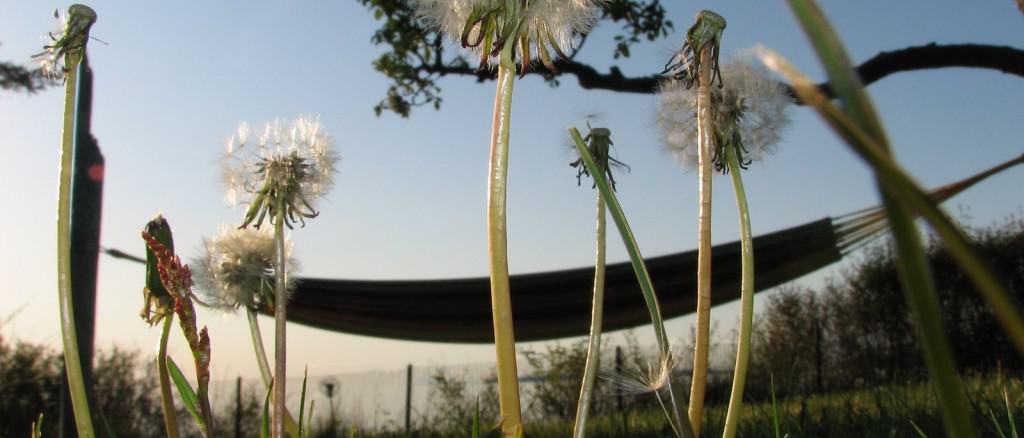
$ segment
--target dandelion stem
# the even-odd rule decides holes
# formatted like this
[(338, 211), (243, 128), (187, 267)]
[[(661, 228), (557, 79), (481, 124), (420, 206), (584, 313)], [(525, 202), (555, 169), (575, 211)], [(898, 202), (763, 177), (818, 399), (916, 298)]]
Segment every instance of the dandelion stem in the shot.
[(263, 343), (261, 332), (258, 323), (256, 312), (246, 307), (246, 312), (250, 329), (250, 333), (252, 340), (257, 363), (264, 386), (271, 386), (272, 374)]
[(506, 209), (507, 175), (510, 120), (513, 87), (515, 78), (515, 67), (512, 57), (513, 44), (508, 44), (501, 53), (493, 115), (492, 133), (490, 145), (490, 166), (488, 184), (488, 212), (487, 217), (490, 260), (492, 311), (497, 362), (497, 373), (502, 437), (522, 437), (522, 427), (516, 359), (514, 331), (510, 294), (507, 249)]
[[(658, 299), (638, 244), (632, 232), (624, 212), (601, 167), (599, 167), (584, 142), (577, 128), (570, 128), (569, 133), (584, 165), (588, 168), (614, 222), (630, 257), (634, 271), (651, 318), (652, 326), (658, 343), (660, 355), (659, 372), (665, 372), (665, 388), (668, 392), (671, 409), (669, 422), (677, 436), (690, 437), (691, 429), (686, 416), (681, 415), (680, 408), (672, 382), (672, 354), (669, 340), (666, 333)], [(659, 402), (662, 403), (660, 394), (655, 392)], [(668, 413), (669, 409), (662, 407)]]
[[(250, 333), (258, 367), (260, 371), (261, 377), (264, 387), (269, 389), (272, 385), (272, 374), (266, 352), (263, 343), (261, 331), (258, 324), (256, 312), (246, 307), (246, 312), (250, 328)], [(298, 426), (288, 410), (286, 408), (285, 413), (285, 428), (289, 435), (298, 436)]]
[(72, 169), (79, 123), (79, 78), (85, 66), (84, 60), (88, 29), (96, 19), (95, 11), (77, 4), (78, 8), (69, 11), (69, 24), (85, 20), (85, 26), (77, 37), (81, 41), (64, 41), (70, 44), (78, 44), (77, 48), (66, 50), (65, 64), (68, 71), (65, 90), (65, 103), (62, 130), (62, 142), (60, 158), (57, 233), (57, 279), (66, 375), (78, 434), (82, 438), (90, 438), (95, 436), (84, 381), (75, 323), (71, 274), (71, 233), (70, 229)]
[(697, 305), (696, 310), (697, 319), (693, 369), (688, 414), (694, 436), (700, 436), (707, 376), (710, 328), (711, 284), (711, 244), (712, 180), (713, 130), (710, 103), (711, 70), (712, 52), (710, 45), (706, 45), (699, 51), (700, 65), (697, 97), (698, 101), (697, 113), (698, 133), (699, 220), (698, 233)]
[(274, 235), (275, 243), (274, 268), (275, 274), (275, 369), (273, 385), (272, 437), (277, 438), (286, 438), (284, 425), (286, 394), (286, 332), (287, 280), (284, 233), (285, 217), (285, 198), (279, 195), (275, 201)]
[(606, 256), (606, 215), (604, 201), (599, 191), (597, 192), (596, 221), (596, 256), (592, 310), (592, 318), (586, 362), (577, 409), (573, 437), (578, 438), (584, 437), (594, 385), (599, 368), (603, 312), (604, 291)]
[(723, 435), (726, 438), (733, 438), (736, 434), (751, 349), (751, 339), (753, 319), (754, 287), (754, 258), (749, 210), (742, 179), (740, 164), (735, 147), (725, 147), (725, 153), (735, 192), (740, 225), (741, 259), (741, 312), (738, 343), (733, 382)]
[(177, 419), (174, 405), (169, 373), (167, 365), (167, 346), (170, 332), (174, 317), (173, 313), (165, 316), (159, 341), (156, 361), (159, 377), (159, 381), (161, 393), (161, 401), (167, 438), (179, 438), (179, 433)]

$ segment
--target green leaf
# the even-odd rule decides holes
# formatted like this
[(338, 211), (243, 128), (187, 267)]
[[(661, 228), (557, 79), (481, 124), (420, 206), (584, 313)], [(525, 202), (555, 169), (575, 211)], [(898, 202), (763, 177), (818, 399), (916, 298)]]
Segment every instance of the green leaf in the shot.
[(781, 432), (780, 419), (780, 414), (776, 398), (774, 382), (774, 374), (770, 373), (770, 394), (772, 409), (772, 419), (775, 437), (778, 438), (784, 438)]
[(298, 432), (299, 438), (304, 437), (304, 424), (305, 404), (306, 394), (308, 375), (308, 366), (304, 368), (304, 376), (301, 388), (300, 402), (300, 406), (298, 418)]
[(205, 423), (199, 409), (198, 402), (198, 396), (177, 365), (174, 361), (172, 357), (168, 356), (166, 357), (169, 374), (179, 393), (183, 403), (201, 430), (205, 428)]
[(261, 438), (270, 438), (271, 434), (270, 429), (270, 402), (272, 391), (273, 386), (271, 382), (271, 384), (267, 386), (267, 391), (265, 396), (265, 400), (263, 408), (263, 412), (261, 422), (261, 430), (260, 434)]
[(481, 434), (480, 414), (479, 397), (477, 397), (475, 401), (474, 412), (472, 419), (471, 434), (471, 438), (480, 438)]

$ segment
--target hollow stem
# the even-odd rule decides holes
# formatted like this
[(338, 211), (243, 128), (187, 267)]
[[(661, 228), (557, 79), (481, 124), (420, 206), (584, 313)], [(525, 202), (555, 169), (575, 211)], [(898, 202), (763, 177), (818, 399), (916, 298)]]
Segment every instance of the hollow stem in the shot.
[[(257, 362), (264, 388), (270, 388), (272, 385), (272, 374), (266, 352), (264, 348), (262, 335), (258, 324), (256, 312), (247, 308), (246, 311), (250, 329), (250, 333)], [(294, 419), (286, 407), (285, 414), (285, 428), (289, 435), (294, 436), (298, 436), (298, 426)]]
[[(692, 433), (688, 418), (681, 414), (681, 406), (677, 399), (677, 395), (672, 383), (673, 357), (661, 314), (660, 305), (644, 260), (624, 212), (602, 169), (597, 164), (576, 128), (570, 128), (569, 132), (577, 151), (591, 175), (606, 204), (608, 210), (618, 230), (628, 254), (648, 310), (658, 343), (661, 362), (659, 366), (663, 367), (660, 371), (665, 372), (665, 388), (669, 395), (669, 409), (663, 407), (669, 414), (669, 423), (677, 436), (690, 437)], [(657, 392), (656, 393), (659, 403), (663, 402)]]
[(596, 218), (596, 255), (591, 325), (587, 356), (577, 409), (573, 434), (574, 438), (584, 438), (586, 426), (594, 386), (599, 369), (602, 328), (606, 256), (606, 215), (604, 201), (599, 191), (597, 195)]
[(161, 394), (161, 402), (167, 438), (179, 438), (179, 433), (176, 412), (173, 401), (173, 396), (167, 362), (167, 346), (170, 332), (174, 317), (173, 313), (165, 316), (162, 327), (161, 334), (159, 341), (156, 362), (158, 371)]
[(492, 132), (490, 146), (490, 166), (488, 184), (488, 211), (487, 216), (492, 308), (497, 365), (497, 375), (502, 437), (522, 437), (522, 427), (516, 359), (513, 319), (510, 294), (507, 249), (506, 204), (509, 136), (512, 96), (515, 74), (515, 66), (512, 59), (513, 44), (508, 44), (501, 52), (493, 114)]
[(700, 436), (707, 377), (710, 329), (711, 285), (711, 230), (712, 196), (713, 121), (710, 97), (711, 68), (712, 55), (710, 46), (706, 46), (700, 50), (700, 65), (697, 98), (699, 205), (697, 291), (697, 300), (696, 313), (697, 317), (692, 376), (688, 415), (695, 436)]
[(723, 434), (724, 438), (731, 438), (736, 435), (747, 371), (751, 350), (751, 339), (753, 319), (754, 287), (754, 257), (751, 224), (748, 205), (742, 180), (740, 164), (735, 149), (731, 147), (725, 147), (725, 153), (735, 192), (740, 226), (741, 258), (741, 312), (738, 343), (733, 381)]
[[(80, 89), (79, 80), (84, 64), (84, 39), (79, 49), (69, 51), (65, 58), (68, 70), (65, 91), (65, 103), (62, 128), (62, 141), (60, 158), (57, 227), (57, 278), (64, 358), (67, 379), (78, 435), (84, 438), (95, 436), (84, 380), (75, 324), (71, 270), (71, 190), (74, 153), (79, 121), (78, 105)], [(95, 22), (95, 12), (90, 19)]]
[(272, 437), (277, 438), (285, 438), (286, 388), (286, 311), (287, 304), (286, 287), (287, 276), (285, 258), (284, 226), (285, 218), (285, 205), (283, 197), (278, 196), (276, 201), (274, 228), (275, 250), (274, 260), (275, 272), (275, 371), (273, 381)]

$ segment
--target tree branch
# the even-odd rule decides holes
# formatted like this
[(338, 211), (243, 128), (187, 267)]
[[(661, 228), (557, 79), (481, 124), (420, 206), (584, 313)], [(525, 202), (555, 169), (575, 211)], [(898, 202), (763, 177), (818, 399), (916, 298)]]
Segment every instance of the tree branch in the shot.
[[(972, 44), (942, 45), (933, 43), (878, 54), (857, 67), (857, 71), (866, 86), (895, 73), (927, 69), (962, 67), (989, 69), (1024, 77), (1024, 51), (1013, 47)], [(607, 73), (601, 73), (589, 65), (574, 61), (560, 60), (555, 63), (559, 73), (551, 73), (539, 68), (532, 70), (526, 74), (539, 74), (549, 78), (568, 74), (576, 77), (580, 86), (585, 89), (596, 89), (630, 93), (650, 94), (656, 92), (662, 76), (656, 75), (636, 77), (625, 77), (617, 67), (612, 66)], [(421, 71), (442, 75), (471, 75), (482, 81), (493, 79), (495, 74), (490, 71), (481, 71), (468, 67), (443, 67), (439, 69), (434, 65), (420, 67)], [(819, 85), (828, 96), (833, 96), (826, 82)]]

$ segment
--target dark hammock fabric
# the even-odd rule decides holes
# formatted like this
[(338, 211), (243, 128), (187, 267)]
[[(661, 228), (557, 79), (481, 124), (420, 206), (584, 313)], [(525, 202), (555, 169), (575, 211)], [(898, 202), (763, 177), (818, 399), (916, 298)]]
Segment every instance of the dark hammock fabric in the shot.
[[(328, 330), (370, 336), (409, 340), (454, 343), (492, 343), (493, 337), (489, 278), (391, 281), (300, 278), (288, 311), (288, 321)], [(594, 267), (512, 276), (510, 282), (516, 341), (532, 341), (586, 335), (589, 331)], [(842, 257), (837, 229), (830, 217), (810, 223), (756, 237), (753, 244), (756, 270), (755, 289), (759, 291), (779, 285), (829, 265)], [(645, 259), (665, 319), (686, 315), (695, 311), (697, 250)], [(631, 264), (627, 262), (607, 265), (606, 271), (604, 329), (608, 331), (639, 326), (651, 322)], [(740, 298), (740, 246), (738, 241), (713, 247), (712, 304), (723, 304)]]

